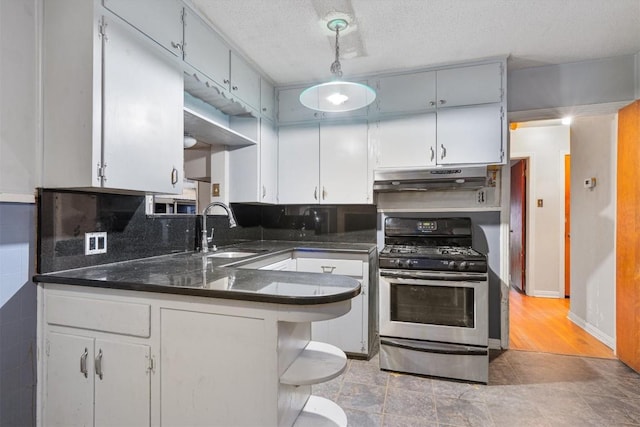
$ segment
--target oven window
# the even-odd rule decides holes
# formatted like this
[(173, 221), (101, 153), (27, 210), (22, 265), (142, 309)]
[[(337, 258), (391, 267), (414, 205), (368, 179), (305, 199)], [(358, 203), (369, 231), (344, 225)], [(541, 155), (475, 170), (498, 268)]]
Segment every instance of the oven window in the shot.
[(474, 289), (468, 287), (409, 285), (391, 283), (391, 302), (390, 313), (391, 321), (460, 327), (474, 328)]

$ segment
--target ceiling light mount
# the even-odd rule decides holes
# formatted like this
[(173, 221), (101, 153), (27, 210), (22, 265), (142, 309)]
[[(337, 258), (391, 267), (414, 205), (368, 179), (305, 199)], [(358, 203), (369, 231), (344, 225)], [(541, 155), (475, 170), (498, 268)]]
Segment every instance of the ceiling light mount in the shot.
[(342, 81), (341, 79), (343, 74), (339, 58), (340, 54), (339, 36), (341, 31), (347, 28), (349, 24), (347, 20), (343, 18), (331, 19), (327, 24), (327, 28), (336, 33), (335, 48), (335, 59), (329, 69), (334, 76), (334, 80), (313, 86), (303, 91), (300, 96), (300, 102), (306, 107), (315, 110), (325, 112), (345, 112), (363, 108), (372, 103), (376, 97), (375, 91), (370, 87), (361, 83)]

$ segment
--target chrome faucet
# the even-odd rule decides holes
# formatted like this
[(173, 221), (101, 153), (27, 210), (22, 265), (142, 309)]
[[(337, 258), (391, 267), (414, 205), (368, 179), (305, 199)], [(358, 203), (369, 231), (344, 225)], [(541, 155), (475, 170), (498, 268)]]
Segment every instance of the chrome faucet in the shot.
[[(209, 252), (209, 245), (213, 240), (213, 227), (211, 230), (211, 236), (208, 236), (206, 221), (207, 223), (207, 214), (209, 210), (213, 207), (218, 206), (223, 208), (226, 212), (229, 219), (229, 227), (233, 228), (237, 226), (235, 218), (233, 213), (231, 209), (225, 204), (221, 202), (212, 202), (202, 210), (202, 229), (201, 248), (201, 252), (205, 253)], [(216, 245), (213, 245), (211, 249), (215, 252), (217, 250)]]

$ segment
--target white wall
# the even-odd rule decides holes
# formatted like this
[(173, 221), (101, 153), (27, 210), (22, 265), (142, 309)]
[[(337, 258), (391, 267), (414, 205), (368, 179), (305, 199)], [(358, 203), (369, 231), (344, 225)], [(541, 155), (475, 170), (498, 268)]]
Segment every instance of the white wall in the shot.
[(40, 32), (42, 0), (0, 0), (0, 426), (26, 426), (35, 425), (36, 313), (36, 288), (30, 279), (35, 271), (36, 208), (34, 204), (34, 191), (40, 182), (41, 161), (40, 108)]
[[(528, 295), (563, 298), (564, 280), (564, 155), (569, 152), (569, 126), (561, 125), (542, 126), (520, 127), (510, 132), (511, 148), (511, 158), (529, 158), (527, 206), (527, 274), (526, 291)], [(537, 207), (537, 199), (542, 199), (543, 207)]]
[[(616, 273), (616, 251), (615, 247), (616, 225), (617, 115), (604, 115), (606, 116), (576, 118), (571, 126), (571, 280), (571, 297), (569, 318), (610, 347), (615, 349), (615, 295)], [(583, 180), (594, 176), (597, 180), (596, 187), (590, 190), (583, 187)]]

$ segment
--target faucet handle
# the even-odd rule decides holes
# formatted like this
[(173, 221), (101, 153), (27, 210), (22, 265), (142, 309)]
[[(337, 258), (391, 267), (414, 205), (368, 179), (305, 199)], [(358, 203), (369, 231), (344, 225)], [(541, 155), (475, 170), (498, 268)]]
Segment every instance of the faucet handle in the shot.
[(210, 235), (207, 236), (207, 242), (210, 243), (213, 241), (214, 235), (214, 229), (212, 226), (211, 230)]

